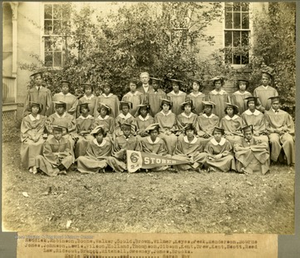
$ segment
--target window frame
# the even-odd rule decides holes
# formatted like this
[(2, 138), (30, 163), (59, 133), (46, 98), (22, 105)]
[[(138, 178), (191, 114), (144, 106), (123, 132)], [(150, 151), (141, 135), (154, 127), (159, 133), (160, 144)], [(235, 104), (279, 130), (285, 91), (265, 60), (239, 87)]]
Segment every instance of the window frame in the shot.
[[(65, 61), (65, 48), (63, 40), (62, 39), (61, 47), (60, 51), (58, 51), (52, 50), (52, 65), (50, 66), (46, 66), (46, 59), (45, 61), (46, 55), (46, 45), (45, 47), (46, 42), (46, 38), (57, 37), (63, 37), (62, 35), (56, 34), (45, 34), (45, 21), (47, 20), (51, 20), (45, 18), (45, 6), (48, 5), (52, 5), (52, 9), (54, 5), (61, 5), (65, 3), (63, 2), (45, 2), (40, 4), (42, 5), (41, 9), (40, 18), (42, 24), (41, 25), (41, 36), (40, 34), (41, 42), (41, 58), (43, 62), (43, 66), (49, 68), (57, 69), (61, 69), (64, 65)], [(55, 53), (60, 53), (61, 63), (59, 66), (55, 65), (54, 61), (54, 57)], [(63, 22), (62, 16), (61, 19), (53, 19), (53, 16), (51, 19), (52, 20), (52, 25), (54, 20), (60, 20), (61, 26)], [(52, 26), (52, 30), (53, 32), (53, 28)]]
[[(242, 31), (248, 32), (248, 42), (249, 46), (251, 46), (253, 41), (252, 34), (253, 29), (252, 16), (252, 6), (250, 2), (239, 2), (240, 3), (248, 3), (248, 14), (249, 24), (248, 29), (236, 28), (238, 29), (232, 28), (230, 29), (226, 28), (226, 2), (223, 2), (223, 8), (224, 12), (223, 17), (223, 46), (224, 50), (226, 51), (227, 45), (226, 47), (225, 34), (227, 32), (244, 32)], [(238, 64), (234, 64), (233, 62), (230, 62), (231, 67), (238, 69), (243, 67), (250, 63), (248, 59), (248, 63), (243, 64), (242, 63)], [(251, 53), (252, 52), (251, 49), (248, 52), (249, 59), (250, 59)], [(226, 53), (225, 51), (224, 53), (224, 61), (226, 64)], [(231, 2), (229, 2), (233, 4), (238, 2)], [(233, 48), (233, 41), (231, 44)], [(231, 57), (232, 61), (233, 61), (233, 56)], [(234, 12), (233, 10), (232, 15)], [(241, 11), (238, 12), (241, 13)]]

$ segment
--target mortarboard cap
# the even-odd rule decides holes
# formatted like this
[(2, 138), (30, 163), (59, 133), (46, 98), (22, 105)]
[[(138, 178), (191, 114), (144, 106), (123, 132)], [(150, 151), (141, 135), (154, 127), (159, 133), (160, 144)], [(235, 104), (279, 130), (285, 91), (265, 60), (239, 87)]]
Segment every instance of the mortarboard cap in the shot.
[(131, 108), (132, 110), (132, 103), (128, 101), (120, 101), (119, 109), (121, 110), (123, 106), (128, 106), (130, 110)]
[(216, 127), (218, 126), (214, 127), (213, 131), (213, 135), (215, 132), (220, 132), (223, 136), (224, 134), (224, 129), (220, 127)]
[(154, 124), (150, 124), (145, 130), (146, 133), (150, 133), (151, 131), (157, 129), (158, 131), (159, 127), (159, 124), (157, 123), (152, 123)]

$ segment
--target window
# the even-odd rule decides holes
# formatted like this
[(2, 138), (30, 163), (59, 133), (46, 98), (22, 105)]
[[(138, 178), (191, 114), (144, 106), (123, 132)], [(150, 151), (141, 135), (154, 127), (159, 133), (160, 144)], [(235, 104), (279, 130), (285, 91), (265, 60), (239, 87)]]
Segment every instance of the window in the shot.
[(62, 67), (65, 60), (66, 32), (66, 28), (68, 27), (69, 19), (69, 15), (66, 15), (65, 10), (68, 4), (45, 4), (44, 7), (44, 60), (45, 66), (50, 67)]
[(225, 41), (225, 58), (228, 63), (240, 65), (249, 63), (249, 38), (250, 34), (249, 23), (249, 3), (233, 2), (225, 2), (225, 29), (224, 33)]

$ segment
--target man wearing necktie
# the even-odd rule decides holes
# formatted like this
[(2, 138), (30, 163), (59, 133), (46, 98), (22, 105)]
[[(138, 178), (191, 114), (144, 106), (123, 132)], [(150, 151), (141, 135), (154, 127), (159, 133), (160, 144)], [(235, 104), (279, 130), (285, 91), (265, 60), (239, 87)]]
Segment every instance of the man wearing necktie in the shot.
[(150, 77), (148, 72), (142, 72), (140, 75), (140, 80), (142, 84), (142, 86), (138, 87), (137, 90), (138, 91), (142, 93), (142, 103), (149, 102), (148, 99), (148, 92), (153, 90), (153, 87), (150, 85), (149, 84)]
[(38, 103), (42, 105), (42, 110), (40, 114), (45, 116), (49, 115), (47, 111), (48, 111), (51, 106), (52, 102), (52, 98), (50, 90), (42, 86), (43, 82), (42, 74), (41, 72), (37, 72), (32, 74), (30, 77), (33, 78), (35, 86), (28, 90), (24, 105), (24, 110), (23, 114), (26, 115), (28, 114), (28, 107), (29, 109), (31, 103)]

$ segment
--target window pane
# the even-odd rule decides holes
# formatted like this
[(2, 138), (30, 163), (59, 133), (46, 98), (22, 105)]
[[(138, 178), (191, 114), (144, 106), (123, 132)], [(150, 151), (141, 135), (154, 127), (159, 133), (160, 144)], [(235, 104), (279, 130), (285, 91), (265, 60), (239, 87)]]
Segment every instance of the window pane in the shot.
[(45, 4), (44, 7), (44, 19), (52, 19), (52, 5), (50, 4)]
[(232, 27), (232, 13), (230, 12), (231, 13), (226, 13), (225, 18), (225, 28), (227, 29), (231, 29)]
[(228, 31), (226, 31), (225, 34), (225, 47), (231, 47), (232, 45), (232, 32)]
[(53, 33), (56, 35), (61, 34), (61, 20), (54, 20), (53, 25)]
[(240, 11), (241, 3), (239, 2), (234, 2), (233, 5), (233, 10), (236, 11)]
[(249, 29), (249, 14), (245, 13), (243, 13), (242, 16), (242, 28), (245, 29)]
[(243, 11), (249, 11), (249, 3), (243, 2), (242, 4), (241, 2), (242, 10)]
[(240, 35), (240, 31), (234, 31), (233, 34), (233, 46), (235, 47), (239, 46), (241, 42)]
[(234, 13), (234, 28), (236, 29), (240, 29), (241, 27), (240, 20), (241, 14), (239, 13)]
[(242, 56), (242, 64), (248, 64), (249, 62), (249, 53), (247, 53), (247, 54)]
[(241, 56), (239, 55), (233, 55), (233, 64), (241, 64)]
[(242, 46), (248, 46), (249, 44), (249, 32), (243, 31), (242, 32)]
[(45, 66), (51, 67), (53, 62), (52, 61), (52, 52), (45, 52)]
[(46, 38), (45, 39), (45, 51), (49, 52), (50, 51), (52, 50), (52, 45), (51, 41), (49, 37), (48, 37)]
[(225, 62), (228, 63), (232, 63), (232, 49), (230, 48), (225, 48)]
[(62, 56), (61, 52), (54, 52), (54, 65), (55, 67), (63, 65), (62, 64), (62, 59), (61, 61), (62, 57)]
[(233, 5), (233, 3), (231, 2), (225, 2), (225, 8), (227, 8), (231, 9)]
[(48, 35), (52, 33), (52, 21), (50, 20), (45, 20), (44, 25), (44, 34)]
[(61, 19), (62, 16), (61, 13), (62, 12), (60, 4), (53, 4), (53, 19)]

